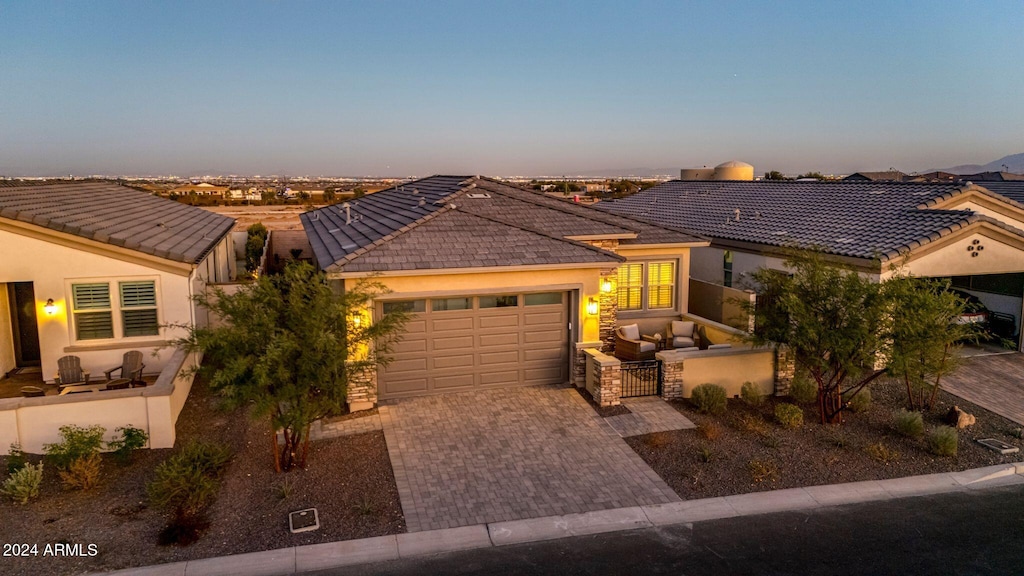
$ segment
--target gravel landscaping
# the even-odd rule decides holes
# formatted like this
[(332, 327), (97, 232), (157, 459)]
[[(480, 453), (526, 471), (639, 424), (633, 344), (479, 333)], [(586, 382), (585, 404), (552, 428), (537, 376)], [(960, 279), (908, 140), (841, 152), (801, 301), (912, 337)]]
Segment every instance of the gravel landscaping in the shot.
[(977, 424), (960, 431), (958, 455), (954, 457), (939, 457), (931, 454), (925, 439), (910, 439), (899, 435), (892, 429), (892, 412), (905, 404), (905, 389), (893, 381), (874, 383), (871, 390), (874, 401), (865, 413), (846, 413), (846, 423), (840, 426), (819, 425), (816, 405), (802, 406), (805, 424), (798, 429), (784, 429), (774, 418), (775, 405), (791, 401), (787, 398), (770, 398), (760, 407), (751, 407), (736, 399), (729, 399), (727, 412), (720, 416), (700, 415), (689, 402), (679, 401), (670, 404), (698, 425), (698, 429), (656, 433), (626, 438), (626, 442), (685, 500), (787, 488), (909, 476), (961, 470), (1023, 460), (1021, 453), (1001, 455), (977, 444), (976, 439), (991, 437), (1021, 448), (1022, 441), (1014, 435), (1019, 425), (943, 391), (939, 392), (936, 409), (924, 416), (925, 428), (930, 430), (939, 425), (951, 406), (956, 405), (977, 417)]
[[(210, 527), (197, 543), (187, 546), (158, 546), (157, 535), (167, 522), (164, 513), (149, 507), (145, 490), (156, 466), (170, 455), (172, 450), (140, 450), (131, 465), (122, 467), (104, 455), (102, 485), (89, 492), (64, 492), (54, 469), (46, 468), (41, 498), (22, 507), (6, 499), (0, 502), (0, 542), (38, 544), (39, 555), (33, 558), (0, 558), (0, 574), (67, 574), (114, 569), (405, 532), (405, 524), (383, 434), (375, 432), (311, 443), (308, 469), (282, 474), (274, 473), (267, 426), (258, 426), (240, 413), (221, 413), (207, 387), (198, 379), (178, 423), (178, 445), (194, 438), (227, 443), (235, 453), (222, 481), (216, 501), (209, 512)], [(288, 512), (316, 506), (322, 527), (317, 531), (291, 535), (288, 530)], [(95, 557), (54, 558), (41, 555), (46, 543), (95, 544), (99, 552)], [(5, 458), (0, 457), (0, 467), (6, 469)]]

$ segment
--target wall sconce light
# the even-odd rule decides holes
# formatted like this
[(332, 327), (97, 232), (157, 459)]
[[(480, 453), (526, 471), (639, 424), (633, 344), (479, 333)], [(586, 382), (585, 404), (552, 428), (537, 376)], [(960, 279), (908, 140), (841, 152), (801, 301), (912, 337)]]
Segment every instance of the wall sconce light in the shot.
[(57, 307), (52, 298), (51, 298), (46, 301), (44, 306), (44, 310), (46, 314), (51, 316), (55, 314), (57, 310)]
[(597, 300), (592, 297), (590, 297), (587, 304), (586, 310), (589, 315), (596, 315), (599, 309)]
[(610, 293), (612, 290), (612, 284), (610, 280), (603, 280), (600, 287), (601, 292), (606, 293)]
[(361, 315), (357, 314), (353, 316), (353, 325), (358, 329), (361, 325)]

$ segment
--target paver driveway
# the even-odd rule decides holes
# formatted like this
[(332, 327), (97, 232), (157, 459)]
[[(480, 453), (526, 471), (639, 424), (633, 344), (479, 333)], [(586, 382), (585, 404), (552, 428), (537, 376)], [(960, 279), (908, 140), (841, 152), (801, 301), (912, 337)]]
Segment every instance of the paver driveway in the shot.
[(621, 439), (571, 387), (538, 386), (490, 390), (390, 401), (379, 409), (408, 531), (412, 532), (484, 523), (678, 501), (678, 497)]
[(967, 358), (958, 370), (942, 379), (941, 388), (1020, 424), (1024, 425), (1024, 353), (1009, 353), (1008, 354), (978, 355)]

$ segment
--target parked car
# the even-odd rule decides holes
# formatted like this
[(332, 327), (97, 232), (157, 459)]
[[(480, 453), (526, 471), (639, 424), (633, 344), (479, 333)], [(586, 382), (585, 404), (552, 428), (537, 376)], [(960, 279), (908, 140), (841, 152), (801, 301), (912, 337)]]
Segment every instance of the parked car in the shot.
[(966, 302), (964, 313), (956, 320), (960, 324), (982, 324), (987, 330), (991, 313), (979, 298), (965, 291), (950, 287), (949, 291), (955, 294)]

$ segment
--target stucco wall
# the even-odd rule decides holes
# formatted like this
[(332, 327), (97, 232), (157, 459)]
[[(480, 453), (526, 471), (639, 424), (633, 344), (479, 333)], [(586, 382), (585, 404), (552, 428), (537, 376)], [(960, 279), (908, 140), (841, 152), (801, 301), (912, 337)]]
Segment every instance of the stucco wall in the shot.
[[(1024, 271), (1024, 252), (999, 238), (1002, 234), (982, 229), (979, 230), (917, 257), (904, 264), (902, 270), (921, 277), (936, 277), (993, 274)], [(882, 276), (887, 278), (892, 276), (894, 272), (888, 271)], [(984, 248), (980, 252), (976, 249), (980, 246)], [(976, 248), (969, 251), (968, 247)]]
[[(137, 349), (143, 352), (147, 373), (160, 372), (172, 352), (167, 349), (153, 354), (166, 339), (184, 335), (181, 331), (163, 328), (160, 336), (97, 341), (73, 342), (69, 316), (69, 303), (72, 283), (83, 282), (140, 279), (156, 280), (160, 324), (191, 322), (191, 304), (188, 277), (82, 250), (78, 250), (0, 229), (0, 283), (30, 281), (34, 284), (37, 307), (43, 376), (50, 382), (54, 379), (57, 359), (67, 354), (79, 356), (85, 369), (102, 378), (102, 371), (120, 364), (122, 355), (127, 350)], [(57, 312), (52, 316), (45, 315), (43, 304), (51, 297), (57, 306)]]
[(27, 453), (41, 453), (45, 444), (59, 442), (59, 427), (65, 425), (89, 426), (98, 424), (106, 429), (105, 440), (112, 440), (118, 427), (131, 426), (145, 430), (150, 435), (150, 448), (172, 448), (176, 440), (175, 424), (193, 383), (194, 373), (190, 370), (202, 360), (198, 355), (176, 350), (170, 357), (156, 383), (149, 387), (62, 396), (49, 396), (37, 398), (16, 398), (0, 399), (0, 447), (18, 442)]
[(774, 392), (775, 364), (775, 355), (773, 350), (769, 348), (755, 349), (744, 347), (724, 350), (707, 350), (690, 352), (672, 351), (659, 352), (656, 357), (664, 363), (682, 363), (681, 375), (682, 381), (682, 396), (689, 398), (696, 386), (707, 383), (715, 384), (723, 387), (729, 397), (740, 396), (742, 385), (746, 382), (753, 382), (766, 396)]
[(0, 378), (16, 367), (15, 362), (15, 358), (8, 292), (6, 284), (0, 282)]

